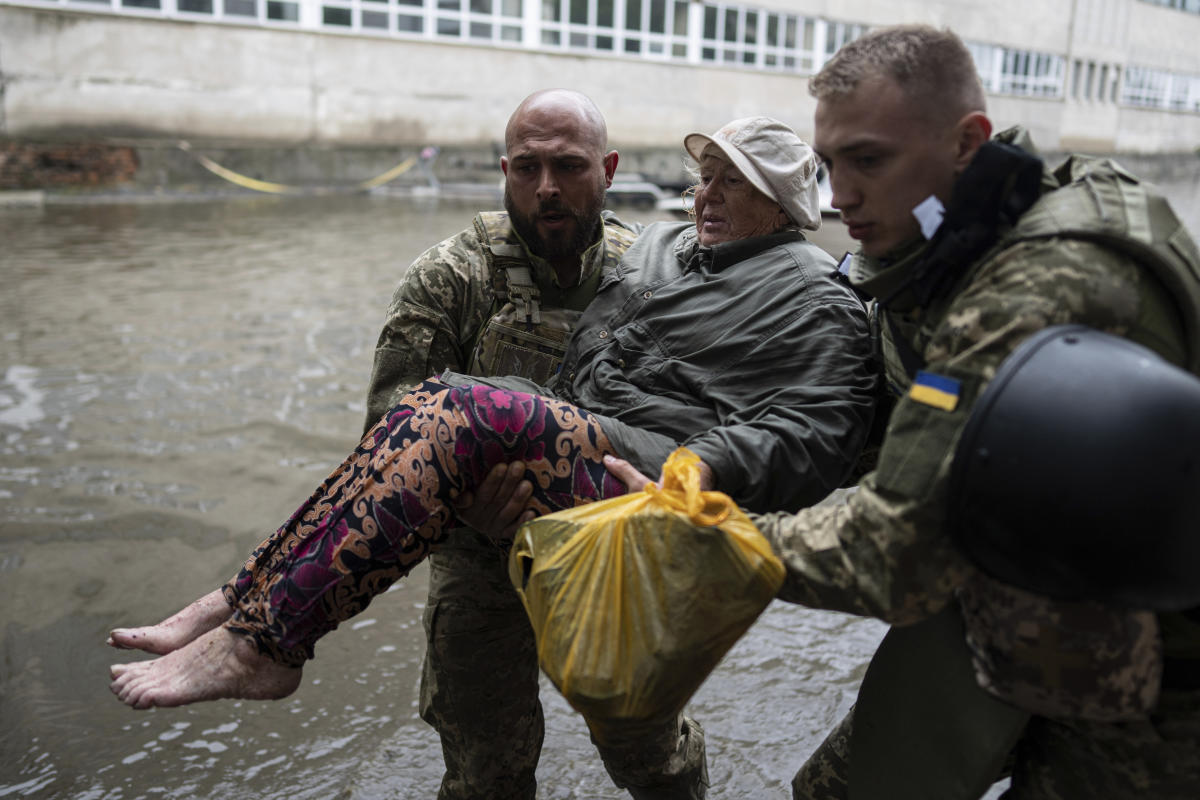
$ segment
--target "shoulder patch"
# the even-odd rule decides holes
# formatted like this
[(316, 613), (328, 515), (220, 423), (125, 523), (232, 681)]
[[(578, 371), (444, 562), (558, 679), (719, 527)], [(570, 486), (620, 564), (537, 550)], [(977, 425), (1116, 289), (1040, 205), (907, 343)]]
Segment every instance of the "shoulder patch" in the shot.
[(961, 384), (958, 380), (934, 373), (923, 371), (917, 372), (909, 392), (909, 396), (912, 400), (947, 411), (953, 411), (956, 407), (959, 399)]

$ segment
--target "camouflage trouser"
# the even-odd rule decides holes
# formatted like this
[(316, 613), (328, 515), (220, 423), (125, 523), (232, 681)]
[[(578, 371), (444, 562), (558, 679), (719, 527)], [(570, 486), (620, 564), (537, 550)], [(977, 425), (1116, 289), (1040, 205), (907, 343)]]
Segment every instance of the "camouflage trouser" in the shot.
[[(1115, 723), (1052, 720), (1038, 716), (1032, 719), (1013, 752), (1011, 786), (1001, 800), (1075, 800), (1079, 798), (1103, 798), (1107, 800), (1193, 800), (1200, 797), (1200, 691), (1164, 691), (1155, 712), (1146, 721)], [(847, 797), (853, 711), (849, 713), (799, 770), (792, 783), (794, 800), (842, 800)]]
[[(460, 531), (431, 555), (429, 600), (424, 619), (428, 643), (420, 696), (420, 716), (440, 733), (446, 768), (438, 800), (532, 800), (535, 795), (535, 775), (544, 733), (535, 640), (526, 614), (508, 578), (506, 563), (496, 545), (467, 531)], [(602, 748), (600, 752), (612, 780), (639, 800), (692, 800), (704, 797), (708, 783), (702, 728), (683, 717), (660, 735), (636, 738), (619, 747)]]
[(853, 713), (852, 709), (843, 720), (835, 727), (794, 776), (792, 786), (794, 800), (843, 800), (848, 797), (849, 758)]

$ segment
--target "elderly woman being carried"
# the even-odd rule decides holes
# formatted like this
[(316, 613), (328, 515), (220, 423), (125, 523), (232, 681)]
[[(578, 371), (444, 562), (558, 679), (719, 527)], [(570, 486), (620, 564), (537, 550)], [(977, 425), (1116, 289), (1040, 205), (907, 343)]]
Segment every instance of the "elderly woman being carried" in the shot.
[(835, 262), (801, 233), (819, 226), (815, 155), (788, 127), (767, 117), (734, 120), (712, 135), (690, 134), (684, 146), (698, 164), (694, 223), (649, 224), (615, 269), (600, 276), (600, 288), (571, 339), (561, 371), (548, 387), (509, 377), (487, 380), (452, 374), (431, 379), (401, 400), (283, 526), (261, 543), (231, 582), (154, 627), (114, 630), (110, 643), (157, 652), (158, 659), (112, 667), (112, 690), (133, 707), (169, 706), (220, 698), (278, 698), (293, 692), (317, 639), (366, 607), (372, 598), (411, 570), (453, 525), (453, 496), (474, 490), (496, 464), (522, 461), (534, 489), (529, 507), (541, 514), (627, 492), (605, 467), (606, 456), (619, 456), (647, 474), (658, 475), (669, 453), (682, 444), (701, 456), (705, 488), (719, 489), (750, 510), (795, 509), (816, 502), (847, 478), (862, 445), (872, 416), (874, 379), (865, 311), (855, 295), (837, 280)]

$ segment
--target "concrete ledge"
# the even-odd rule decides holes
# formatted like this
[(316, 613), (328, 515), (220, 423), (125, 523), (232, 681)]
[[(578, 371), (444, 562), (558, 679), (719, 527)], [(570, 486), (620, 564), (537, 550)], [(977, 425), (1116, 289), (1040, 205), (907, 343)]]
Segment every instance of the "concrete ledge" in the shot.
[(30, 191), (0, 191), (0, 207), (12, 207), (16, 206), (29, 207), (35, 207), (45, 205), (45, 192), (41, 190), (32, 190)]

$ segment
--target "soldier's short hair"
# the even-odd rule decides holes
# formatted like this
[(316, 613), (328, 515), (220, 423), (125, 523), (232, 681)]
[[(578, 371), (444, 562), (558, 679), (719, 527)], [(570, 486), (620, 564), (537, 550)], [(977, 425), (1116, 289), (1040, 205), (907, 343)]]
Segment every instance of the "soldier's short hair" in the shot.
[(902, 25), (875, 30), (843, 46), (809, 83), (809, 92), (818, 100), (833, 100), (849, 94), (865, 79), (880, 76), (893, 79), (916, 106), (917, 113), (958, 118), (973, 111), (986, 112), (984, 92), (972, 56), (960, 38), (950, 30), (941, 30), (925, 25)]

